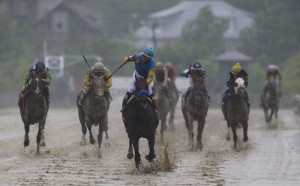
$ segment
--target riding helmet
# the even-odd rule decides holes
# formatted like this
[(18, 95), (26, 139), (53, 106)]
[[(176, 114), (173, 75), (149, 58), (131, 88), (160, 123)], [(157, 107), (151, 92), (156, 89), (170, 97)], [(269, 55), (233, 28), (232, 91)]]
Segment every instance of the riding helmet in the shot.
[(192, 66), (191, 68), (193, 71), (193, 69), (197, 70), (202, 68), (202, 66), (200, 62), (199, 61), (195, 61)]
[(235, 64), (235, 66), (234, 64), (231, 70), (231, 71), (233, 74), (237, 74), (240, 73), (241, 69), (241, 65), (238, 63)]
[(37, 72), (44, 72), (45, 70), (45, 63), (42, 61), (37, 61), (33, 67), (32, 69)]
[(143, 49), (141, 53), (141, 54), (150, 59), (154, 57), (154, 49), (151, 47), (147, 47)]

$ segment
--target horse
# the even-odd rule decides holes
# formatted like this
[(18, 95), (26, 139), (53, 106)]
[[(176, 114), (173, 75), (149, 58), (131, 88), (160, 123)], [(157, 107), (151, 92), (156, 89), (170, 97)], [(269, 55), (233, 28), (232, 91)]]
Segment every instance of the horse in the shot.
[(156, 157), (154, 147), (155, 141), (155, 137), (156, 129), (159, 123), (159, 120), (157, 112), (150, 101), (148, 93), (148, 85), (145, 79), (136, 77), (135, 86), (136, 86), (136, 90), (130, 98), (126, 107), (122, 114), (122, 119), (128, 135), (129, 141), (129, 147), (127, 156), (128, 160), (133, 158), (133, 152), (132, 145), (134, 149), (134, 158), (136, 167), (139, 171), (139, 166), (141, 162), (141, 159), (139, 151), (139, 138), (146, 138), (148, 141), (149, 150), (149, 154), (144, 157), (151, 163)]
[(169, 101), (170, 108), (169, 123), (170, 130), (174, 131), (175, 129), (174, 123), (174, 119), (176, 107), (179, 97), (178, 91), (176, 85), (169, 80), (168, 81), (167, 90)]
[(33, 77), (30, 79), (29, 84), (27, 88), (22, 95), (22, 92), (20, 95), (18, 104), (20, 109), (20, 113), (24, 126), (25, 132), (24, 147), (28, 147), (30, 142), (29, 137), (30, 125), (34, 124), (39, 123), (38, 133), (36, 138), (37, 142), (37, 146), (36, 155), (40, 154), (40, 146), (45, 146), (44, 131), (48, 109), (46, 102), (46, 97), (44, 96), (44, 92), (47, 87), (44, 83), (42, 78), (41, 75), (37, 74), (33, 74)]
[[(202, 134), (205, 123), (205, 118), (206, 120), (207, 113), (209, 106), (209, 101), (204, 89), (204, 85), (203, 80), (201, 77), (195, 77), (197, 78), (193, 78), (193, 83), (194, 85), (185, 91), (181, 98), (182, 106), (182, 112), (184, 117), (187, 130), (188, 130), (189, 140), (188, 146), (192, 148), (190, 149), (192, 150), (197, 150), (198, 147), (201, 151), (203, 147), (202, 142)], [(193, 139), (194, 135), (193, 130), (193, 121), (197, 121), (198, 123), (197, 147), (194, 149), (194, 144)]]
[(154, 100), (157, 107), (158, 113), (159, 118), (161, 126), (160, 132), (161, 136), (161, 140), (162, 144), (164, 140), (164, 132), (167, 128), (166, 122), (168, 113), (170, 112), (170, 105), (169, 98), (167, 90), (167, 87), (163, 87), (165, 86), (160, 82), (156, 81), (155, 80), (153, 88), (154, 96)]
[[(234, 144), (234, 148), (237, 149), (237, 138), (236, 129), (239, 128), (243, 127), (243, 137), (244, 142), (248, 142), (248, 138), (247, 131), (248, 129), (249, 111), (247, 103), (245, 100), (245, 97), (247, 93), (246, 90), (245, 81), (241, 78), (237, 78), (235, 81), (234, 92), (230, 94), (227, 101), (225, 105), (224, 115), (226, 115), (228, 128), (231, 127), (233, 135)], [(229, 136), (229, 132), (228, 130), (228, 134)]]
[(278, 118), (279, 100), (279, 98), (277, 86), (275, 82), (271, 82), (267, 83), (264, 89), (264, 94), (261, 95), (261, 105), (263, 109), (265, 117), (265, 121), (267, 122), (271, 122), (273, 115), (274, 114), (275, 114), (275, 118)]
[(78, 110), (79, 120), (81, 124), (82, 133), (83, 133), (81, 141), (81, 145), (84, 146), (86, 145), (86, 140), (85, 136), (88, 128), (89, 132), (90, 142), (91, 144), (95, 144), (95, 140), (92, 134), (91, 130), (92, 126), (99, 126), (98, 141), (98, 157), (102, 157), (100, 149), (101, 149), (102, 137), (104, 131), (106, 134), (106, 139), (109, 138), (107, 133), (108, 127), (108, 106), (107, 101), (104, 95), (105, 85), (105, 76), (98, 76), (92, 75), (92, 77), (89, 90), (83, 101), (81, 105), (79, 103), (81, 92), (77, 96), (76, 102)]
[(294, 108), (293, 109), (295, 114), (299, 116), (300, 114), (300, 95), (299, 94), (295, 94), (297, 95), (294, 95), (293, 99), (291, 101), (291, 106), (292, 104)]

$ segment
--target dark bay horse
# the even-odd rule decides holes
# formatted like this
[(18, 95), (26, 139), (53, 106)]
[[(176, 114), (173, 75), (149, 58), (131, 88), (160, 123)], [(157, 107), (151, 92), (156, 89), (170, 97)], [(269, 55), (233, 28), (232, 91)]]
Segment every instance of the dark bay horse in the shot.
[(83, 136), (82, 135), (81, 145), (86, 145), (86, 140), (85, 136), (88, 128), (89, 132), (90, 142), (91, 144), (95, 144), (95, 140), (92, 134), (91, 130), (92, 126), (99, 126), (98, 141), (98, 157), (102, 156), (100, 151), (102, 140), (103, 131), (104, 133), (105, 131), (107, 136), (108, 124), (108, 108), (107, 101), (104, 95), (105, 83), (104, 76), (99, 77), (94, 75), (90, 83), (90, 88), (81, 105), (79, 103), (81, 92), (77, 96), (76, 103), (77, 105), (79, 118), (81, 125)]
[(39, 147), (41, 146), (45, 146), (44, 137), (44, 128), (45, 126), (48, 109), (46, 103), (46, 99), (43, 93), (46, 87), (44, 86), (47, 86), (43, 83), (42, 78), (40, 75), (33, 75), (33, 76), (30, 81), (29, 86), (24, 93), (24, 96), (19, 98), (19, 105), (21, 117), (24, 124), (25, 134), (24, 147), (28, 146), (30, 142), (29, 139), (29, 135), (30, 125), (37, 123), (39, 123), (38, 133), (36, 138), (37, 142), (37, 149), (36, 154), (40, 154)]
[(231, 93), (228, 98), (228, 101), (226, 102), (225, 111), (226, 116), (227, 120), (228, 127), (231, 127), (233, 133), (234, 147), (236, 150), (237, 148), (237, 138), (236, 129), (242, 127), (243, 127), (243, 133), (244, 139), (243, 137), (244, 142), (248, 142), (248, 137), (247, 132), (248, 128), (249, 112), (247, 104), (245, 100), (246, 93), (246, 89), (243, 78), (237, 78), (235, 82), (234, 93)]
[(170, 104), (167, 89), (167, 87), (164, 87), (162, 83), (160, 82), (155, 81), (154, 84), (153, 88), (154, 94), (154, 100), (157, 107), (158, 113), (159, 118), (161, 126), (160, 132), (161, 136), (161, 141), (163, 144), (164, 138), (164, 132), (167, 128), (166, 122), (168, 113), (170, 112)]
[[(197, 150), (198, 147), (201, 151), (203, 147), (202, 142), (202, 134), (205, 123), (205, 118), (206, 120), (207, 113), (209, 106), (209, 102), (208, 98), (203, 89), (204, 87), (205, 89), (202, 78), (198, 77), (197, 77), (193, 79), (194, 86), (187, 90), (182, 96), (182, 111), (185, 121), (186, 127), (188, 131), (189, 137), (189, 141), (188, 146), (190, 146), (192, 150)], [(197, 121), (198, 123), (197, 147), (194, 149), (194, 144), (193, 139), (194, 135), (193, 130), (193, 121)]]
[(150, 163), (156, 157), (154, 148), (155, 140), (155, 135), (156, 129), (159, 123), (159, 120), (157, 112), (154, 108), (150, 102), (148, 95), (148, 86), (146, 80), (143, 78), (137, 78), (135, 83), (136, 87), (136, 91), (129, 100), (127, 106), (122, 114), (122, 118), (128, 135), (129, 141), (129, 147), (127, 156), (128, 160), (133, 158), (133, 152), (132, 145), (134, 149), (134, 155), (136, 167), (139, 171), (139, 166), (141, 162), (141, 159), (139, 151), (139, 138), (145, 138), (148, 140), (149, 150), (149, 154), (145, 157)]
[(170, 108), (169, 121), (169, 126), (171, 130), (175, 130), (174, 121), (175, 112), (177, 103), (179, 98), (179, 95), (178, 90), (175, 84), (170, 81), (168, 81), (168, 87), (167, 85), (168, 92), (167, 90), (168, 95)]
[(264, 89), (264, 93), (261, 96), (261, 105), (263, 109), (265, 117), (265, 121), (267, 122), (271, 122), (274, 113), (276, 119), (278, 117), (279, 101), (279, 97), (277, 89), (277, 86), (275, 82), (270, 82), (268, 83), (267, 83)]

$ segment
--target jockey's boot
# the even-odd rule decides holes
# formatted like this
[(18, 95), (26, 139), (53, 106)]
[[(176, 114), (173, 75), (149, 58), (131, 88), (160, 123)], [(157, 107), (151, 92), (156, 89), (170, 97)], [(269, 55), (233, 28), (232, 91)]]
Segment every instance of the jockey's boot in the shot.
[(127, 103), (132, 94), (132, 93), (127, 92), (123, 99), (122, 105), (122, 109), (119, 111), (123, 113), (127, 105)]
[(105, 91), (104, 94), (105, 99), (106, 97), (108, 109), (109, 111), (110, 106), (110, 102), (112, 99), (110, 93), (111, 92)]
[(50, 99), (50, 95), (48, 87), (46, 87), (43, 92), (45, 97), (46, 102), (46, 106), (48, 110), (49, 109)]
[(81, 93), (79, 101), (78, 100), (78, 105), (82, 105), (82, 103), (87, 93), (86, 91), (82, 91), (82, 93)]
[(206, 88), (203, 88), (203, 92), (204, 92), (208, 99), (208, 100), (210, 104), (211, 100), (210, 96), (209, 96), (207, 91)]
[(149, 95), (149, 97), (152, 103), (151, 103), (154, 109), (157, 110), (157, 108), (155, 102), (153, 98), (154, 94), (150, 94), (152, 95)]

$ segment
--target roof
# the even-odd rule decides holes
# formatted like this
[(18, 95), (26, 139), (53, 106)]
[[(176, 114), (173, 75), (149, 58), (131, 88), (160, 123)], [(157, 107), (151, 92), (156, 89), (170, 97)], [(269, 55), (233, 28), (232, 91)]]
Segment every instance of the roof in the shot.
[(250, 57), (249, 57), (246, 55), (236, 50), (231, 50), (233, 51), (224, 52), (226, 53), (221, 54), (214, 59), (217, 61), (250, 61)]
[[(184, 0), (176, 5), (167, 9), (149, 15), (150, 22), (157, 21), (159, 25), (156, 30), (156, 35), (158, 39), (175, 38), (181, 37), (181, 32), (183, 28), (187, 21), (194, 20), (197, 16), (200, 10), (205, 7), (208, 6), (212, 12), (215, 17), (229, 19), (230, 25), (229, 29), (223, 34), (223, 38), (238, 38), (241, 30), (247, 27), (251, 26), (254, 21), (254, 14), (234, 7), (231, 5), (221, 0)], [(145, 28), (141, 28), (137, 30), (136, 34), (138, 38), (152, 38), (152, 31), (150, 26), (147, 26), (148, 31), (145, 31)]]
[(85, 22), (90, 26), (97, 30), (98, 30), (101, 25), (100, 19), (101, 20), (102, 20), (98, 10), (91, 6), (86, 5), (86, 3), (80, 3), (82, 4), (76, 3), (71, 3), (67, 1), (63, 0), (50, 0), (52, 1), (46, 0), (40, 0), (39, 2), (38, 17), (37, 15), (38, 18), (36, 22), (39, 22), (50, 14), (50, 13), (63, 4), (64, 5), (68, 8), (74, 13), (76, 14)]

